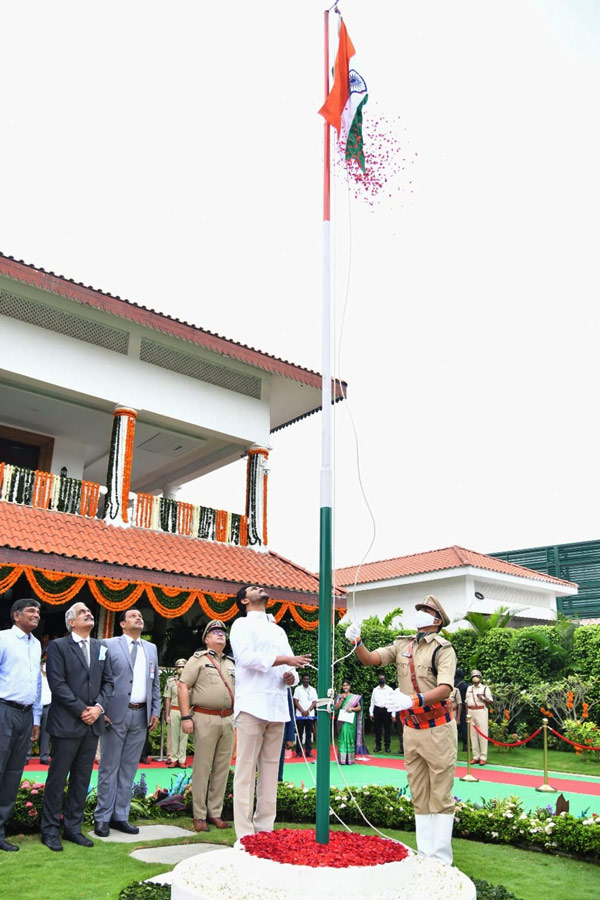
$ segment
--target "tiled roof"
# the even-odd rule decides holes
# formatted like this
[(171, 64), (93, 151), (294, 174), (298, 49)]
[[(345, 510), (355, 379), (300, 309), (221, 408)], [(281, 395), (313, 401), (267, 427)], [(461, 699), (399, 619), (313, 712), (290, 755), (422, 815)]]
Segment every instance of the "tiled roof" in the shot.
[[(101, 310), (136, 323), (187, 341), (209, 350), (261, 369), (320, 389), (322, 382), (321, 374), (239, 343), (163, 313), (158, 312), (144, 306), (34, 266), (0, 253), (0, 275)], [(342, 399), (344, 392), (345, 382), (336, 382), (336, 399)]]
[(545, 582), (560, 586), (577, 587), (574, 583), (562, 580), (546, 574), (460, 547), (456, 546), (385, 560), (363, 564), (358, 572), (356, 566), (337, 569), (335, 573), (336, 584), (348, 587), (355, 583), (359, 584), (396, 579), (421, 574), (466, 567), (472, 567), (509, 575)]
[[(199, 589), (207, 589), (207, 582), (215, 581), (215, 590), (247, 583), (256, 583), (283, 592), (288, 599), (294, 600), (293, 594), (298, 595), (298, 602), (309, 596), (318, 596), (319, 584), (316, 575), (271, 551), (261, 552), (252, 549), (137, 528), (123, 528), (107, 525), (104, 521), (8, 503), (0, 502), (0, 563), (10, 561), (7, 554), (11, 550), (51, 555), (56, 559), (62, 557), (71, 563), (64, 571), (74, 571), (72, 560), (83, 560), (135, 569), (138, 580), (152, 582), (158, 573), (174, 573), (171, 583), (181, 579), (181, 586), (190, 587), (190, 577), (200, 579)], [(89, 573), (89, 565), (81, 569), (81, 574)], [(111, 577), (118, 579), (120, 575), (116, 571)]]

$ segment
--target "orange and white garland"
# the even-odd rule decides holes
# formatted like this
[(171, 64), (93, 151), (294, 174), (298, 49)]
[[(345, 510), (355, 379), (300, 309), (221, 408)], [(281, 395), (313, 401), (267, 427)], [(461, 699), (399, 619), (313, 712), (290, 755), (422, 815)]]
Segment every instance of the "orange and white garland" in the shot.
[(248, 450), (246, 485), (246, 514), (248, 522), (247, 544), (250, 545), (266, 547), (267, 543), (267, 497), (268, 473), (266, 466), (270, 452), (265, 448), (256, 447)]
[(105, 511), (105, 518), (108, 523), (119, 525), (129, 525), (128, 507), (133, 455), (133, 446), (137, 413), (131, 409), (117, 406), (113, 415), (113, 427), (107, 476), (107, 499)]

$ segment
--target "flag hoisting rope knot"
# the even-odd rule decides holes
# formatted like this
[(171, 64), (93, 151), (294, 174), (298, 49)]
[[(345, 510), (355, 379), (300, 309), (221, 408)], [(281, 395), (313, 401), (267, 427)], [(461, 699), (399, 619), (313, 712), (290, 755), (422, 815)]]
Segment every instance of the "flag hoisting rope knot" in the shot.
[(355, 49), (342, 19), (340, 27), (338, 51), (335, 60), (333, 85), (325, 102), (319, 112), (338, 133), (338, 141), (348, 163), (355, 160), (364, 173), (365, 163), (362, 128), (363, 108), (368, 101), (367, 84), (355, 69), (350, 67), (350, 60), (355, 54)]

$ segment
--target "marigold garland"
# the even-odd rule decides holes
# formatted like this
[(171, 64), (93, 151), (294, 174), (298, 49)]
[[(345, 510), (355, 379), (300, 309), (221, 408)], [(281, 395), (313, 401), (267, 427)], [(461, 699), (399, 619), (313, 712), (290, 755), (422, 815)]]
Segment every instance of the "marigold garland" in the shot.
[(79, 514), (86, 517), (95, 518), (98, 512), (98, 507), (100, 492), (100, 484), (86, 480), (82, 480), (81, 485), (81, 496)]
[(179, 501), (177, 505), (177, 533), (186, 536), (190, 536), (192, 532), (193, 508), (192, 504)]
[[(138, 582), (69, 574), (35, 567), (7, 564), (0, 566), (0, 595), (10, 589), (21, 575), (25, 575), (35, 595), (50, 605), (57, 606), (72, 600), (86, 584), (98, 604), (111, 613), (119, 612), (134, 606), (144, 593), (154, 609), (165, 618), (176, 618), (182, 616), (197, 602), (204, 613), (211, 619), (217, 618), (224, 622), (232, 620), (237, 614), (237, 606), (232, 596), (224, 593), (183, 589), (144, 582)], [(279, 623), (288, 610), (298, 625), (306, 630), (315, 630), (318, 626), (318, 608), (305, 605), (296, 605), (289, 601), (279, 601), (271, 600), (267, 607)], [(316, 613), (317, 619), (308, 621), (299, 611)], [(337, 609), (338, 615), (343, 615), (343, 611)]]
[(35, 472), (35, 479), (32, 497), (32, 506), (40, 508), (47, 509), (49, 505), (52, 494), (52, 490), (54, 475), (48, 472), (37, 470)]
[(130, 488), (133, 457), (133, 450), (135, 430), (135, 423), (137, 418), (137, 414), (134, 410), (121, 408), (115, 411), (115, 414), (125, 419), (126, 425), (126, 430), (124, 454), (122, 482), (122, 495), (121, 499), (122, 507), (122, 517), (124, 522), (128, 524), (128, 505)]
[(154, 496), (146, 493), (138, 493), (136, 496), (135, 519), (134, 521), (136, 526), (148, 529), (152, 528), (152, 517)]
[(229, 514), (225, 511), (221, 510), (217, 510), (216, 513), (215, 536), (216, 540), (220, 542), (225, 542), (227, 539), (228, 522)]

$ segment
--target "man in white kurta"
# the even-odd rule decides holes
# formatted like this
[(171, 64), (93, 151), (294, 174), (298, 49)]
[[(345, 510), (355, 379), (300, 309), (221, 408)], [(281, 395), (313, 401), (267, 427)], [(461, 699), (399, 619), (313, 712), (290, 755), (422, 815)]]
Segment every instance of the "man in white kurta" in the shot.
[[(243, 616), (234, 621), (230, 633), (230, 641), (235, 660), (236, 685), (234, 708), (234, 716), (237, 735), (237, 754), (233, 789), (234, 797), (234, 825), (238, 839), (257, 832), (273, 830), (276, 812), (277, 777), (284, 727), (290, 717), (286, 690), (298, 682), (296, 667), (301, 667), (310, 662), (310, 656), (294, 656), (285, 633), (266, 613), (267, 592), (258, 586), (244, 586), (237, 594), (236, 601)], [(258, 769), (255, 806), (255, 781)]]

